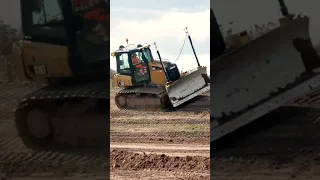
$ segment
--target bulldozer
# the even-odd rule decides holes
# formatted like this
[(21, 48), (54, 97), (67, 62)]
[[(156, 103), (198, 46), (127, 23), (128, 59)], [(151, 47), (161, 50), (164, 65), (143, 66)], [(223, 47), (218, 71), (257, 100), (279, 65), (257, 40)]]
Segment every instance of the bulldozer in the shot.
[(127, 44), (127, 46), (120, 45), (118, 50), (110, 54), (116, 58), (117, 70), (114, 80), (118, 87), (123, 88), (115, 95), (115, 103), (119, 109), (166, 109), (170, 107), (177, 107), (202, 94), (210, 90), (210, 81), (207, 72), (207, 68), (200, 65), (198, 58), (193, 45), (192, 40), (187, 28), (186, 29), (186, 34), (192, 47), (195, 58), (198, 65), (197, 69), (191, 72), (180, 73), (180, 72), (176, 64), (169, 61), (164, 61), (161, 56), (156, 44), (154, 44), (157, 51), (158, 59), (154, 59), (151, 50), (150, 45), (132, 44)]
[(313, 45), (309, 33), (309, 23), (310, 19), (306, 16), (290, 14), (286, 5), (283, 0), (278, 1), (283, 16), (279, 20), (280, 26), (255, 39), (249, 40), (240, 35), (237, 37), (248, 41), (240, 41), (238, 38), (237, 42), (243, 42), (240, 46), (238, 44), (232, 48), (227, 48), (212, 7), (211, 8), (211, 48), (211, 69), (210, 78), (211, 88), (210, 92), (211, 104), (210, 142), (214, 143), (220, 140), (252, 122), (282, 106), (287, 106), (287, 104), (298, 97), (303, 96), (310, 91), (317, 89), (320, 85), (320, 76), (319, 72), (320, 64), (320, 58)]
[(33, 150), (39, 150), (67, 148), (89, 147), (94, 148), (109, 147), (109, 133), (108, 128), (110, 124), (107, 120), (109, 108), (109, 56), (110, 52), (109, 33), (109, 18), (110, 6), (108, 0), (20, 0), (23, 38), (13, 46), (11, 58), (19, 79), (38, 83), (47, 84), (21, 99), (15, 113), (15, 123), (19, 136), (27, 147)]

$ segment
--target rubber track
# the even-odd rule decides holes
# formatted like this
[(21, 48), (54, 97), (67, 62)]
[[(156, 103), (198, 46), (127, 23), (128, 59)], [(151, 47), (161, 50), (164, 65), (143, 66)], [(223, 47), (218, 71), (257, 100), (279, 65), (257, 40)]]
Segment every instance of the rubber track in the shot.
[[(45, 100), (54, 100), (52, 101), (58, 100), (62, 100), (66, 101), (74, 99), (85, 99), (89, 98), (100, 99), (105, 99), (107, 103), (109, 98), (110, 100), (108, 83), (104, 82), (96, 82), (92, 83), (79, 85), (66, 86), (58, 88), (55, 88), (45, 87), (34, 92), (26, 96), (21, 100), (19, 106), (17, 107), (22, 107), (26, 105), (29, 106), (33, 106), (38, 104), (38, 102)], [(23, 136), (26, 136), (24, 132), (19, 132), (20, 137), (25, 140), (27, 146), (30, 147), (34, 148), (34, 146), (28, 143), (28, 138), (24, 138)], [(55, 148), (56, 146), (52, 144), (52, 148)], [(20, 124), (19, 128), (23, 129), (25, 127), (20, 127), (21, 125)], [(16, 114), (20, 114), (18, 109)], [(22, 131), (24, 130), (19, 130)]]
[(36, 100), (53, 99), (57, 99), (78, 98), (93, 98), (110, 99), (109, 92), (110, 92), (109, 87), (107, 82), (94, 82), (96, 83), (91, 83), (79, 85), (70, 86), (58, 88), (53, 88), (45, 87), (34, 92), (26, 96), (22, 99), (20, 103), (31, 100)]
[[(157, 88), (141, 87), (142, 88), (137, 88), (123, 89), (116, 93), (115, 97), (119, 96), (123, 94), (150, 94), (155, 95), (161, 99), (161, 103), (166, 103), (168, 102), (164, 99), (167, 98), (167, 94), (165, 89)], [(148, 106), (150, 105), (140, 105), (139, 108), (144, 108), (149, 109)], [(126, 107), (126, 109), (136, 109), (131, 107), (130, 107)], [(164, 104), (160, 105), (163, 106)]]

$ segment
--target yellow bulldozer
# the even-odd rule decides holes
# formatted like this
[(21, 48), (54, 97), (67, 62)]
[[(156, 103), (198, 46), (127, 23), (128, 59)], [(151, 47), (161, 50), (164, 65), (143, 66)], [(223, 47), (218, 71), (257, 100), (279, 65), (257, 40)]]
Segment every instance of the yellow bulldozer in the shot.
[(110, 53), (109, 32), (109, 0), (89, 0), (85, 1), (73, 0), (20, 0), (23, 35), (23, 39), (14, 45), (12, 57), (18, 76), (22, 79), (27, 79), (33, 82), (44, 82), (48, 85), (28, 95), (20, 101), (15, 114), (16, 127), (21, 138), (27, 147), (36, 150), (71, 147), (109, 147), (109, 133), (108, 128), (110, 124), (107, 120), (109, 108), (109, 57)]
[(176, 107), (209, 90), (210, 86), (209, 78), (207, 74), (207, 68), (200, 65), (190, 36), (186, 27), (186, 32), (194, 54), (196, 61), (198, 65), (197, 69), (189, 73), (180, 73), (180, 72), (176, 64), (169, 61), (164, 61), (161, 56), (155, 42), (154, 44), (157, 51), (158, 59), (154, 59), (149, 45), (133, 44), (129, 44), (126, 46), (120, 45), (118, 50), (111, 53), (116, 59), (117, 69), (117, 73), (114, 78), (115, 84), (123, 89), (118, 92), (115, 97), (115, 102), (118, 108), (125, 109), (160, 108)]

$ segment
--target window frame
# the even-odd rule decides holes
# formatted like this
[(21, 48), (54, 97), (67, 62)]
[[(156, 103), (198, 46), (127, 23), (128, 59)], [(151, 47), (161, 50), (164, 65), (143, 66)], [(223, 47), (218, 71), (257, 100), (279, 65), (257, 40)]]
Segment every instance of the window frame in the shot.
[[(149, 63), (154, 61), (152, 53), (150, 49), (151, 48), (143, 48), (141, 51), (144, 57), (148, 62)], [(148, 53), (150, 56), (150, 61), (149, 61), (147, 56), (146, 55), (144, 51), (148, 51)]]
[[(65, 27), (64, 20), (48, 24), (34, 24), (33, 21), (33, 12), (30, 1), (26, 0), (20, 0), (21, 14), (22, 26), (22, 30), (24, 35), (24, 39), (41, 42), (49, 42), (62, 45), (67, 45), (68, 43), (68, 39), (67, 34), (65, 30)], [(63, 13), (61, 8), (61, 15), (63, 18)], [(53, 0), (58, 3), (59, 3), (59, 0)], [(47, 35), (49, 34), (50, 36)]]
[[(117, 72), (121, 75), (126, 75), (131, 76), (133, 73), (133, 68), (132, 68), (133, 66), (132, 61), (129, 59), (132, 59), (128, 57), (130, 57), (130, 53), (128, 52), (117, 52), (116, 54), (117, 68)], [(123, 54), (126, 54), (127, 55), (127, 59), (129, 67), (127, 68), (120, 69), (122, 68), (119, 66), (121, 66), (119, 62), (122, 60), (120, 58)]]
[[(34, 17), (36, 12), (32, 11), (32, 26), (45, 26), (58, 25), (63, 23), (64, 19), (62, 10), (60, 5), (58, 1), (59, 0), (42, 0), (42, 7), (40, 12), (39, 12), (39, 19), (37, 23), (36, 23)], [(54, 16), (55, 18), (57, 14), (58, 15), (61, 17), (55, 22), (49, 22), (55, 19), (51, 17), (50, 17), (51, 13), (48, 13), (48, 10), (52, 10), (52, 5), (56, 6), (56, 8), (53, 8), (57, 10), (54, 14)], [(41, 19), (40, 18), (44, 18), (42, 20), (43, 21), (42, 23), (38, 23)], [(48, 2), (55, 3), (47, 6)], [(52, 18), (50, 20), (47, 18)]]

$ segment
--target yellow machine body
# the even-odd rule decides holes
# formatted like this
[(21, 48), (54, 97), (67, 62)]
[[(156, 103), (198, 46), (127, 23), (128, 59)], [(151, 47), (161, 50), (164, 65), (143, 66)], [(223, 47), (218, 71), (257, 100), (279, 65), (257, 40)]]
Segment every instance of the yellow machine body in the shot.
[(13, 46), (13, 53), (11, 57), (15, 67), (19, 79), (35, 81), (41, 79), (45, 80), (46, 78), (63, 77), (71, 77), (72, 73), (71, 69), (69, 65), (68, 52), (68, 47), (64, 46), (44, 43), (34, 42), (22, 40)]
[[(150, 73), (151, 83), (161, 86), (165, 86), (167, 82), (165, 74), (163, 70), (160, 62), (156, 61), (152, 62), (150, 62), (149, 65)], [(131, 87), (135, 85), (132, 81), (132, 77), (131, 76), (116, 74), (114, 78), (115, 84), (116, 82), (117, 87)], [(152, 69), (155, 67), (160, 68), (158, 69)]]

